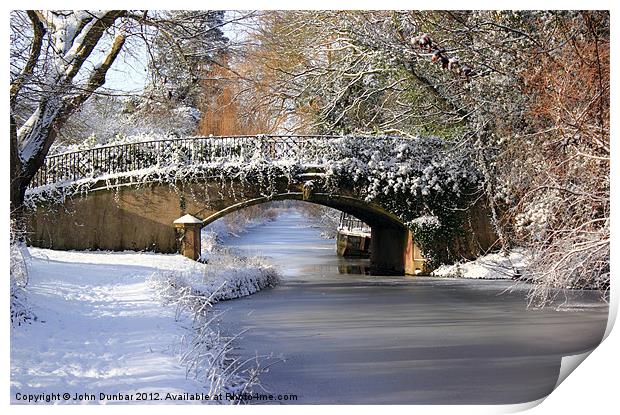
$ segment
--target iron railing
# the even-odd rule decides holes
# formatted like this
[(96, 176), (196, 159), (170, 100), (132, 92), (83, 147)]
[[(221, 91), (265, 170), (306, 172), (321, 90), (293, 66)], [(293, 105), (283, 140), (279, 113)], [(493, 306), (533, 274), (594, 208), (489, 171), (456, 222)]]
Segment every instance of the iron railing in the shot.
[(293, 158), (302, 162), (317, 162), (325, 155), (331, 141), (340, 137), (335, 136), (295, 135), (279, 136), (271, 135), (260, 135), (256, 136), (204, 136), (147, 141), (98, 147), (90, 149), (48, 156), (30, 184), (30, 189), (60, 182), (68, 182), (160, 166), (201, 164), (220, 161), (250, 160), (257, 152), (264, 157), (276, 159)]

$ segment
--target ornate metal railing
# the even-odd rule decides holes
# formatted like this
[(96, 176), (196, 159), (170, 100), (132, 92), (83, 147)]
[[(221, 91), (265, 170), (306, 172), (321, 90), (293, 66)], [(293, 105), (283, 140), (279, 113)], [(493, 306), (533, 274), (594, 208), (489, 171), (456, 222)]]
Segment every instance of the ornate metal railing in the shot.
[(43, 165), (30, 184), (31, 188), (62, 182), (73, 181), (89, 178), (95, 178), (105, 175), (132, 171), (159, 166), (201, 164), (220, 161), (248, 160), (258, 152), (262, 156), (274, 159), (293, 158), (302, 162), (318, 160), (325, 151), (330, 141), (340, 137), (335, 136), (259, 135), (257, 136), (224, 136), (193, 137), (146, 141), (116, 145), (105, 146), (84, 150), (48, 156)]

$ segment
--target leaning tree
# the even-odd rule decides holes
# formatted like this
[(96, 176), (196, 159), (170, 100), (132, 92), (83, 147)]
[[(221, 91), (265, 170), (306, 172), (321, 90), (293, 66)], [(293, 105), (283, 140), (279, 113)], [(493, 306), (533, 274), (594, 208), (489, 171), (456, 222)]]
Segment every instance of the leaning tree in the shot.
[(91, 96), (100, 92), (106, 81), (107, 74), (123, 53), (140, 55), (143, 50), (152, 60), (150, 68), (157, 67), (158, 72), (151, 72), (152, 82), (157, 82), (157, 75), (165, 74), (170, 78), (170, 60), (175, 61), (173, 78), (194, 80), (216, 55), (216, 51), (227, 44), (220, 28), (226, 23), (222, 12), (203, 11), (173, 12), (116, 10), (110, 11), (12, 11), (11, 17), (10, 126), (10, 202), (13, 219), (21, 217), (26, 189), (42, 165), (52, 145), (72, 114), (76, 113)]
[[(127, 40), (124, 19), (126, 11), (82, 12), (27, 11), (14, 13), (11, 20), (12, 29), (11, 50), (12, 55), (10, 97), (10, 199), (12, 212), (18, 211), (22, 205), (26, 189), (37, 171), (42, 165), (51, 145), (69, 116), (87, 100), (105, 82), (106, 74), (118, 56)], [(93, 62), (93, 58), (104, 50), (99, 62)], [(25, 20), (29, 21), (30, 27), (25, 25)]]

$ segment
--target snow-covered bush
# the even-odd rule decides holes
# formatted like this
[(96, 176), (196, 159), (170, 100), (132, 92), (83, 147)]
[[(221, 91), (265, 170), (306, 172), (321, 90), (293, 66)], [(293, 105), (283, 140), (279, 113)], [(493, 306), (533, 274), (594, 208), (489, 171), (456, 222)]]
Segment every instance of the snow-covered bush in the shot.
[(207, 385), (210, 395), (222, 393), (233, 393), (241, 396), (259, 383), (259, 376), (262, 371), (259, 358), (241, 361), (233, 356), (233, 342), (236, 338), (223, 335), (217, 327), (219, 315), (212, 312), (211, 308), (214, 303), (250, 295), (268, 287), (273, 287), (279, 281), (279, 275), (276, 269), (260, 258), (243, 258), (232, 255), (228, 252), (220, 250), (210, 256), (209, 263), (199, 265), (192, 271), (161, 271), (150, 276), (148, 282), (163, 303), (177, 306), (177, 319), (187, 315), (193, 316), (192, 334), (184, 338), (181, 347), (181, 362), (186, 365), (187, 376), (191, 376)]
[(560, 236), (544, 244), (533, 245), (533, 251), (534, 255), (531, 263), (529, 276), (533, 284), (528, 296), (530, 305), (543, 306), (550, 304), (566, 289), (592, 289), (599, 290), (602, 300), (608, 301), (610, 282), (610, 237), (609, 224), (599, 229), (586, 232), (582, 229), (577, 228), (571, 229)]
[[(183, 337), (180, 349), (180, 360), (186, 367), (186, 375), (202, 382), (208, 389), (208, 394), (212, 396), (222, 393), (238, 393), (246, 391), (258, 383), (259, 364), (254, 365), (249, 361), (242, 362), (232, 356), (233, 349), (232, 342), (235, 337), (228, 337), (222, 334), (218, 327), (220, 316), (209, 311), (214, 301), (211, 295), (195, 290), (184, 275), (172, 272), (152, 274), (147, 282), (154, 289), (163, 304), (177, 305), (177, 320), (187, 316), (192, 316), (192, 326), (189, 335)], [(221, 403), (231, 402), (224, 399)]]
[(193, 284), (194, 289), (210, 296), (212, 301), (228, 300), (248, 296), (266, 288), (275, 286), (279, 280), (279, 274), (276, 268), (259, 257), (241, 257), (222, 253), (209, 256), (209, 262), (205, 268), (205, 273), (202, 283)]
[(27, 300), (25, 288), (28, 283), (27, 252), (25, 245), (21, 242), (12, 238), (10, 246), (10, 311), (11, 325), (18, 326), (37, 319), (29, 306)]
[(10, 278), (10, 310), (11, 326), (21, 326), (22, 324), (29, 323), (34, 320), (36, 320), (36, 317), (28, 304), (25, 289), (17, 283), (13, 277)]
[(521, 248), (516, 248), (511, 251), (504, 253), (493, 253), (482, 256), (472, 261), (460, 262), (450, 265), (443, 265), (431, 272), (431, 276), (436, 277), (462, 278), (483, 279), (520, 279), (524, 277), (528, 266), (532, 258), (531, 252)]
[[(180, 289), (187, 297), (181, 296), (174, 301), (199, 301), (198, 297), (208, 300), (208, 306), (219, 301), (235, 299), (253, 294), (263, 289), (275, 286), (279, 280), (279, 273), (276, 268), (268, 263), (265, 259), (258, 257), (245, 257), (237, 256), (220, 247), (216, 252), (212, 252), (209, 256), (208, 263), (202, 265), (199, 272), (166, 272), (153, 275), (150, 279), (153, 283), (157, 282), (158, 286), (170, 286), (169, 291), (163, 291), (164, 297), (169, 297), (171, 293), (178, 293)], [(203, 304), (199, 307), (192, 304), (192, 308), (208, 307)]]

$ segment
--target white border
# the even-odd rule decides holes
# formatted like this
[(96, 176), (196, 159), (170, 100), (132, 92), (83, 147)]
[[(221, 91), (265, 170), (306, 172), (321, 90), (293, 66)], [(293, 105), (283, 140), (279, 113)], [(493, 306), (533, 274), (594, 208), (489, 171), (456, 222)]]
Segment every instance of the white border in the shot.
[[(612, 408), (618, 408), (620, 401), (617, 389), (618, 373), (618, 352), (620, 345), (618, 330), (611, 331), (618, 309), (617, 278), (613, 274), (610, 314), (605, 341), (543, 402), (504, 406), (390, 406), (384, 409), (394, 413), (469, 414), (509, 413), (534, 407), (529, 413), (544, 413), (555, 412), (565, 414), (606, 413)], [(105, 2), (105, 7), (109, 8), (190, 9), (210, 8), (224, 10), (281, 9), (400, 9), (428, 8), (441, 9), (541, 9), (611, 9), (612, 25), (615, 21), (615, 2), (594, 0), (584, 2), (551, 0), (543, 2), (530, 0), (515, 2), (479, 1), (444, 1), (420, 2), (388, 0), (378, 1), (359, 0), (355, 1), (329, 1), (321, 0), (306, 2), (219, 0), (207, 2), (187, 1), (164, 2), (160, 1), (123, 1), (113, 0)], [(151, 414), (168, 414), (179, 411), (205, 414), (205, 412), (287, 414), (291, 412), (313, 414), (317, 411), (344, 413), (375, 413), (377, 408), (370, 406), (299, 406), (293, 408), (289, 406), (195, 407), (172, 408), (150, 404), (147, 408), (136, 408), (131, 411), (147, 411)], [(0, 408), (4, 409), (4, 413), (28, 413), (35, 412), (71, 414), (100, 413), (107, 410), (105, 406), (85, 406), (41, 407), (9, 406), (10, 357), (8, 343), (10, 324), (7, 314), (8, 308), (8, 281), (4, 280), (5, 294), (0, 296), (4, 312), (4, 341), (1, 345), (2, 351), (2, 378), (4, 387), (0, 393)], [(77, 1), (48, 1), (44, 3), (28, 0), (6, 5), (24, 9), (42, 7), (51, 8), (77, 9), (102, 7), (100, 3)], [(617, 244), (615, 240), (618, 230), (615, 214), (618, 208), (617, 184), (619, 179), (616, 166), (618, 150), (616, 138), (612, 138), (612, 219), (612, 253)], [(4, 136), (2, 156), (3, 181), (1, 195), (4, 207), (0, 221), (9, 224), (9, 199), (8, 184), (9, 170), (8, 137)], [(6, 225), (0, 247), (4, 269), (8, 270), (8, 227)], [(612, 69), (618, 67), (617, 52), (619, 39), (612, 27)], [(612, 70), (612, 110), (617, 108), (617, 86), (615, 72)], [(2, 30), (5, 41), (9, 39), (7, 6), (5, 10)], [(8, 88), (5, 88), (4, 113), (8, 122)], [(618, 123), (616, 112), (612, 111), (612, 132)], [(3, 43), (2, 47), (8, 67), (8, 43)], [(616, 271), (620, 261), (612, 255), (612, 270)], [(8, 127), (4, 132), (8, 136)]]

